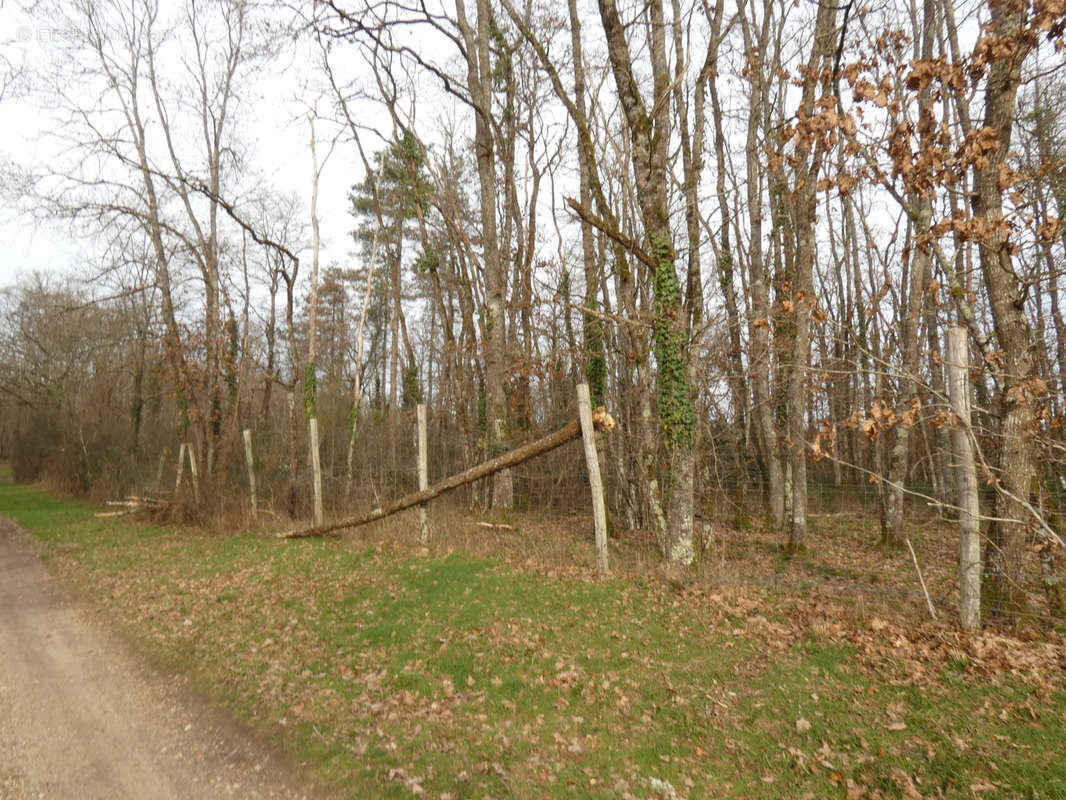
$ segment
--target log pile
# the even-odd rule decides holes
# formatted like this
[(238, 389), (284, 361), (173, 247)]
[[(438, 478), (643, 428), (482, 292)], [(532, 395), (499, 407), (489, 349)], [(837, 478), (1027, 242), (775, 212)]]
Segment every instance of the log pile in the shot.
[(99, 518), (125, 516), (139, 510), (159, 510), (169, 505), (169, 501), (157, 498), (133, 496), (128, 496), (121, 500), (106, 501), (106, 505), (118, 509), (113, 511), (95, 513), (94, 516)]

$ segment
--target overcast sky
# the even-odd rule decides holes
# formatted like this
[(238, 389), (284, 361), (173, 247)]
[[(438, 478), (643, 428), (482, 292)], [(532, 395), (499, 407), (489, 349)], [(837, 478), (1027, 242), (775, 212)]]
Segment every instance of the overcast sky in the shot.
[[(251, 145), (255, 170), (271, 186), (282, 193), (297, 192), (308, 215), (311, 181), (307, 90), (301, 88), (306, 82), (311, 58), (296, 54), (278, 66), (281, 75), (274, 74), (243, 95), (250, 99), (241, 113), (248, 122), (240, 131), (241, 138)], [(74, 240), (61, 226), (35, 223), (32, 217), (16, 208), (9, 190), (0, 196), (0, 286), (10, 285), (21, 276), (35, 271), (73, 273), (93, 257), (88, 243)], [(352, 144), (340, 145), (331, 156), (324, 171), (319, 192), (319, 208), (323, 240), (322, 265), (346, 262), (353, 247), (348, 233), (354, 224), (347, 212), (347, 194), (352, 184), (363, 179), (363, 167)], [(0, 104), (0, 163), (9, 162), (31, 168), (56, 154), (56, 144), (47, 138), (48, 118), (17, 86), (7, 92)], [(0, 47), (7, 63), (29, 67), (47, 61), (64, 32), (29, 14), (22, 3), (0, 0)], [(335, 132), (326, 121), (319, 124), (318, 131), (320, 160), (329, 148), (328, 140)], [(328, 111), (328, 98), (321, 106)]]
[[(76, 252), (74, 245), (61, 231), (39, 228), (27, 217), (19, 215), (11, 206), (10, 200), (5, 191), (0, 217), (0, 286), (13, 283), (19, 273), (48, 269), (55, 265), (69, 263)], [(18, 85), (8, 88), (0, 107), (0, 159), (21, 164), (33, 164), (42, 156), (40, 119), (35, 110), (18, 98)], [(0, 43), (5, 61), (4, 67), (26, 65), (41, 56), (53, 33), (49, 28), (39, 25), (18, 5), (7, 0), (0, 8)]]

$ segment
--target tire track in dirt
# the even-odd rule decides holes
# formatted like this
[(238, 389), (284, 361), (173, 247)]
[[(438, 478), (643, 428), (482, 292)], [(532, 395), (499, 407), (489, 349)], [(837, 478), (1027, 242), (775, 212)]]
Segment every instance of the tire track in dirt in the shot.
[(0, 516), (0, 799), (51, 798), (160, 800), (167, 798), (307, 798), (328, 796), (281, 756), (210, 704), (195, 696), (180, 676), (158, 674), (140, 663), (123, 640), (95, 621), (42, 566), (30, 536)]

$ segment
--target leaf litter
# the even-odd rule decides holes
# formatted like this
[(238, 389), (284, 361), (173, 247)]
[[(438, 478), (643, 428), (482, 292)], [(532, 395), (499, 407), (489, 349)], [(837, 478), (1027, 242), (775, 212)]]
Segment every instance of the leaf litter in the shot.
[[(874, 604), (857, 610), (832, 581), (802, 591), (697, 579), (678, 585), (650, 578), (603, 581), (589, 569), (524, 559), (521, 563), (477, 562), (466, 577), (467, 556), (409, 554), (404, 547), (355, 548), (345, 542), (279, 552), (252, 541), (217, 569), (201, 562), (224, 542), (173, 534), (147, 542), (129, 541), (130, 558), (122, 569), (74, 549), (55, 550), (54, 559), (154, 649), (188, 665), (256, 722), (289, 731), (289, 745), (322, 758), (329, 774), (394, 785), (411, 797), (529, 796), (704, 797), (710, 785), (723, 796), (778, 796), (788, 773), (805, 775), (809, 793), (834, 785), (847, 797), (941, 797), (962, 786), (970, 797), (1003, 790), (995, 772), (937, 780), (926, 769), (944, 753), (989, 749), (958, 725), (939, 731), (908, 717), (908, 705), (885, 703), (873, 717), (853, 709), (851, 730), (832, 729), (843, 716), (828, 706), (833, 680), (845, 678), (870, 701), (917, 692), (947, 699), (946, 672), (974, 687), (1025, 686), (1026, 697), (1003, 702), (986, 698), (973, 715), (997, 723), (1062, 725), (1062, 715), (1047, 704), (1061, 695), (1066, 652), (1061, 638), (1032, 631), (967, 633)], [(775, 694), (770, 684), (809, 660), (829, 647), (848, 655), (804, 680), (807, 708), (789, 712), (796, 686)], [(784, 760), (761, 751), (736, 728), (755, 719)], [(425, 583), (434, 568), (447, 575), (443, 597)], [(997, 747), (1018, 748), (1006, 734)]]

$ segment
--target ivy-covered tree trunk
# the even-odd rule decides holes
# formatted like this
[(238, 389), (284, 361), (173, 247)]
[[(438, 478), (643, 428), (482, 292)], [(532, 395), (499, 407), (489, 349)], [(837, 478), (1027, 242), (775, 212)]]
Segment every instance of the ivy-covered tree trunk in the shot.
[[(590, 389), (591, 403), (595, 407), (604, 403), (606, 392), (606, 363), (603, 321), (594, 313), (598, 306), (598, 294), (602, 278), (592, 225), (583, 219), (581, 224), (582, 242), (582, 253), (585, 282), (585, 311), (583, 317), (583, 330), (586, 359), (585, 364), (585, 375)], [(581, 39), (581, 22), (577, 7), (576, 0), (568, 0), (572, 50), (574, 57), (574, 109), (579, 129), (587, 131), (587, 122), (585, 77)], [(591, 208), (593, 195), (591, 186), (593, 165), (587, 148), (578, 146), (580, 200), (585, 208)]]
[(657, 371), (657, 407), (661, 437), (668, 456), (662, 491), (667, 495), (665, 519), (660, 520), (658, 532), (668, 564), (690, 564), (695, 558), (694, 534), (695, 416), (689, 380), (689, 335), (680, 285), (676, 269), (674, 243), (669, 221), (667, 160), (670, 139), (669, 94), (672, 81), (667, 61), (663, 6), (661, 0), (653, 0), (648, 4), (650, 49), (653, 80), (653, 102), (649, 113), (634, 75), (626, 33), (614, 0), (599, 0), (599, 10), (607, 41), (610, 64), (629, 133), (635, 186), (651, 269), (654, 304), (653, 342)]
[(655, 317), (653, 328), (654, 349), (658, 371), (657, 405), (663, 436), (669, 457), (669, 469), (663, 489), (667, 492), (667, 525), (665, 545), (666, 559), (669, 564), (690, 564), (695, 558), (694, 523), (695, 438), (695, 416), (690, 387), (688, 354), (689, 334), (682, 320), (678, 319), (682, 299), (675, 266), (673, 246), (667, 234), (658, 234), (653, 238)]

